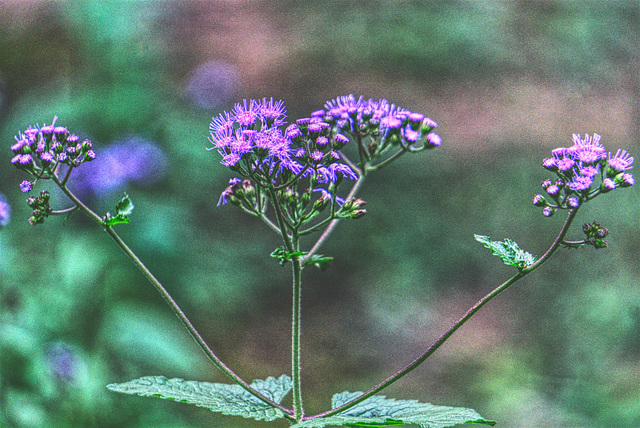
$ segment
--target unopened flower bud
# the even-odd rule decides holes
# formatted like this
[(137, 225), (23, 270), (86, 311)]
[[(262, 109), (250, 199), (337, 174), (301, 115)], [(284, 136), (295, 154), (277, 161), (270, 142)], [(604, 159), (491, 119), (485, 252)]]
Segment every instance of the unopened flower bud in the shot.
[(79, 142), (79, 138), (77, 135), (73, 134), (70, 134), (66, 139), (67, 144), (76, 144)]
[(330, 197), (327, 196), (323, 194), (319, 199), (314, 202), (313, 208), (315, 211), (322, 212), (328, 205), (330, 201)]
[(557, 164), (556, 163), (555, 158), (545, 158), (542, 163), (543, 167), (549, 170), (554, 172), (558, 170)]
[(51, 146), (51, 150), (52, 149), (54, 153), (58, 154), (63, 152), (64, 151), (64, 147), (60, 142), (56, 141), (54, 141)]
[(303, 209), (307, 207), (311, 199), (310, 190), (308, 189), (302, 193), (301, 198), (301, 205)]
[(438, 126), (436, 122), (429, 118), (425, 118), (422, 123), (422, 128), (421, 130), (422, 134), (427, 134), (429, 133)]
[(333, 149), (335, 150), (339, 150), (343, 148), (349, 141), (348, 137), (347, 137), (340, 133), (336, 134), (333, 143)]
[(533, 205), (536, 206), (543, 207), (548, 206), (548, 203), (544, 196), (540, 194), (538, 194), (534, 196), (533, 201)]
[(356, 219), (360, 218), (366, 214), (366, 209), (360, 209), (352, 211), (349, 217), (353, 219)]
[(556, 210), (554, 208), (547, 206), (548, 207), (544, 207), (542, 212), (544, 216), (549, 217), (553, 216), (554, 215)]
[(619, 183), (620, 187), (628, 187), (634, 185), (635, 182), (633, 177), (632, 174), (627, 173), (623, 173)]
[(567, 198), (567, 205), (572, 208), (576, 208), (580, 206), (580, 199), (577, 197), (574, 196)]
[(615, 181), (610, 178), (605, 178), (602, 183), (601, 186), (601, 192), (604, 193), (614, 190), (616, 187)]
[(408, 117), (408, 122), (412, 130), (419, 131), (422, 124), (424, 117), (424, 115), (420, 113), (410, 113)]
[(442, 141), (441, 137), (437, 134), (432, 132), (427, 135), (426, 140), (428, 144), (426, 147), (429, 148), (435, 148), (441, 146), (442, 142)]
[(243, 187), (245, 197), (249, 198), (253, 198), (254, 197), (256, 193), (255, 188), (250, 180), (243, 180), (242, 185), (242, 189)]
[(27, 193), (31, 191), (32, 187), (32, 184), (28, 181), (25, 180), (21, 182), (20, 187), (20, 188), (23, 193)]

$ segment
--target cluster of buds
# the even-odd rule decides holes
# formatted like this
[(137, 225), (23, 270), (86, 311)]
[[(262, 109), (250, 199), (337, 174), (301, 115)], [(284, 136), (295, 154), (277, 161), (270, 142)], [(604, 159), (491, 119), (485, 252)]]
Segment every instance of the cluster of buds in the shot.
[(350, 198), (344, 202), (337, 214), (338, 217), (356, 219), (360, 218), (366, 214), (366, 209), (363, 208), (366, 203), (365, 201), (359, 198)]
[(620, 188), (628, 187), (634, 185), (634, 177), (626, 171), (631, 170), (634, 159), (624, 150), (618, 150), (615, 155), (606, 152), (604, 147), (600, 142), (600, 136), (596, 133), (592, 137), (586, 134), (584, 140), (579, 135), (573, 134), (573, 146), (567, 148), (563, 147), (552, 151), (553, 157), (544, 159), (543, 166), (557, 175), (556, 181), (546, 180), (541, 184), (548, 196), (537, 194), (533, 199), (533, 205), (543, 208), (543, 214), (548, 217), (552, 215), (559, 209), (574, 209), (586, 202), (601, 194)]
[(249, 179), (242, 180), (238, 178), (234, 178), (229, 181), (229, 185), (222, 193), (218, 202), (217, 206), (223, 205), (229, 202), (237, 206), (248, 203), (253, 206), (255, 203), (255, 199), (256, 193), (255, 188)]
[[(16, 143), (10, 147), (14, 154), (11, 164), (37, 178), (45, 178), (49, 174), (53, 173), (61, 163), (70, 167), (76, 167), (85, 162), (92, 161), (96, 155), (92, 148), (92, 143), (88, 140), (81, 141), (77, 135), (69, 133), (66, 127), (60, 126), (55, 126), (56, 116), (52, 124), (39, 127), (31, 127), (15, 136)], [(28, 187), (24, 183), (21, 187), (24, 192)]]
[(43, 223), (45, 218), (51, 214), (52, 210), (49, 204), (50, 194), (46, 191), (42, 191), (39, 196), (36, 197), (32, 196), (27, 199), (27, 205), (33, 209), (33, 214), (28, 220), (30, 224), (34, 225)]
[(583, 231), (586, 235), (585, 244), (593, 246), (597, 249), (603, 248), (607, 248), (607, 243), (605, 239), (604, 239), (609, 233), (608, 229), (600, 226), (600, 225), (596, 220), (591, 224), (583, 224)]

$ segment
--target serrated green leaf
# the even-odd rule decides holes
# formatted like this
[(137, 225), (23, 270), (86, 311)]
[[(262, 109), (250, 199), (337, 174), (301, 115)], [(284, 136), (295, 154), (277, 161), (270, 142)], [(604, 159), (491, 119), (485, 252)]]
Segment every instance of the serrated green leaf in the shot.
[(118, 224), (126, 224), (130, 223), (130, 219), (126, 217), (120, 216), (116, 216), (114, 217), (109, 213), (108, 212), (103, 221), (103, 225), (104, 224), (108, 226), (112, 226)]
[[(493, 426), (497, 422), (484, 419), (474, 410), (465, 408), (442, 406), (419, 402), (415, 400), (401, 400), (389, 399), (384, 396), (377, 395), (371, 397), (339, 414), (325, 418), (309, 419), (292, 426), (291, 428), (322, 428), (328, 426), (381, 427), (403, 424), (412, 425), (418, 425), (423, 428), (444, 428), (462, 424), (481, 424)], [(345, 392), (334, 395), (332, 402), (332, 408), (338, 407), (360, 396), (362, 392)]]
[[(238, 385), (192, 381), (186, 381), (182, 379), (168, 379), (163, 376), (148, 376), (123, 383), (106, 385), (110, 390), (127, 394), (143, 396), (151, 396), (183, 402), (206, 408), (227, 415), (240, 416), (257, 420), (272, 421), (279, 418), (283, 418), (284, 414), (280, 409), (274, 408), (251, 394)], [(292, 382), (290, 377), (283, 375), (277, 379), (269, 376), (266, 380), (254, 380), (251, 386), (266, 397), (279, 404), (292, 387)]]
[(120, 216), (127, 217), (131, 214), (134, 208), (134, 205), (127, 193), (125, 193), (123, 198), (116, 204), (116, 217)]
[(134, 208), (134, 205), (129, 196), (125, 193), (123, 198), (116, 204), (116, 214), (115, 216), (108, 212), (105, 216), (103, 220), (103, 224), (107, 226), (112, 226), (118, 224), (126, 224), (130, 223), (130, 219), (128, 217), (132, 212)]
[(517, 243), (509, 239), (505, 239), (505, 241), (493, 241), (488, 236), (478, 235), (473, 235), (477, 241), (481, 243), (487, 248), (491, 250), (493, 254), (497, 256), (507, 265), (514, 266), (521, 270), (534, 264), (536, 257), (530, 253), (523, 250), (517, 245)]

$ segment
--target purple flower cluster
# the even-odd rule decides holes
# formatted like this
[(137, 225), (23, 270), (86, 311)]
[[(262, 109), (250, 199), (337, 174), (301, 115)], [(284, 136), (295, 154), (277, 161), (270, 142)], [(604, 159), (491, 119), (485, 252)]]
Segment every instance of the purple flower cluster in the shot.
[(312, 117), (321, 117), (326, 122), (335, 126), (343, 132), (347, 132), (355, 136), (382, 136), (381, 144), (399, 144), (406, 149), (424, 139), (424, 148), (432, 148), (440, 146), (442, 142), (440, 136), (431, 131), (437, 127), (436, 122), (420, 113), (415, 113), (396, 106), (383, 99), (376, 101), (372, 99), (366, 99), (362, 96), (357, 99), (352, 95), (339, 97), (326, 103), (324, 109), (313, 113)]
[[(85, 162), (92, 161), (96, 156), (92, 148), (92, 143), (88, 140), (81, 141), (77, 135), (70, 134), (66, 127), (54, 125), (58, 117), (54, 117), (53, 124), (40, 127), (31, 127), (15, 136), (16, 143), (10, 147), (14, 154), (11, 163), (15, 166), (38, 178), (53, 172), (61, 163), (70, 167), (76, 167)], [(31, 190), (31, 183), (24, 181), (21, 185), (21, 190), (26, 193)]]
[(55, 342), (48, 346), (46, 350), (46, 360), (49, 371), (55, 378), (65, 383), (73, 382), (77, 378), (80, 364), (81, 363), (80, 356), (76, 350), (69, 344), (62, 342)]
[(618, 150), (615, 155), (608, 153), (600, 142), (600, 135), (596, 134), (592, 136), (585, 134), (584, 139), (574, 133), (572, 146), (559, 148), (552, 151), (552, 157), (544, 159), (542, 165), (547, 169), (555, 173), (558, 177), (555, 181), (545, 180), (542, 185), (551, 201), (539, 193), (534, 197), (533, 204), (542, 207), (544, 216), (551, 216), (559, 209), (573, 209), (602, 193), (606, 193), (620, 187), (628, 187), (634, 184), (634, 177), (626, 171), (631, 170), (634, 159), (624, 150)]
[(318, 118), (299, 119), (282, 131), (281, 127), (285, 124), (286, 112), (283, 102), (264, 98), (260, 100), (251, 100), (236, 104), (232, 112), (225, 112), (212, 120), (210, 127), (212, 144), (222, 157), (221, 163), (244, 177), (250, 178), (264, 185), (274, 185), (278, 183), (286, 183), (292, 179), (313, 176), (319, 183), (336, 182), (344, 176), (357, 181), (357, 175), (345, 164), (338, 162), (341, 158), (339, 150), (350, 141), (345, 135), (331, 132), (331, 125)]

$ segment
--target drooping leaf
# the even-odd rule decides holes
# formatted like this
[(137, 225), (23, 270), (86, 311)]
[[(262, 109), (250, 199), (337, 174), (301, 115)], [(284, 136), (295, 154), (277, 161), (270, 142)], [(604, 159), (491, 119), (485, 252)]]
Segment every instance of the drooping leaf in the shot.
[(333, 259), (333, 257), (326, 256), (315, 254), (313, 254), (305, 263), (305, 265), (312, 265), (319, 269), (319, 270), (323, 270), (329, 267), (330, 264)]
[[(143, 396), (151, 396), (183, 402), (206, 408), (227, 415), (240, 416), (257, 420), (272, 421), (285, 416), (281, 410), (262, 401), (248, 392), (238, 385), (192, 381), (186, 381), (182, 379), (168, 379), (163, 376), (148, 376), (123, 383), (106, 385), (110, 390), (127, 394)], [(251, 386), (266, 397), (279, 404), (292, 387), (292, 382), (290, 377), (283, 375), (277, 379), (269, 376), (266, 380), (254, 380)]]
[(116, 224), (126, 223), (130, 223), (130, 219), (128, 217), (132, 212), (135, 206), (126, 192), (124, 196), (116, 205), (116, 214), (115, 216), (108, 212), (103, 219), (103, 223), (108, 226), (112, 226)]
[(493, 254), (497, 256), (507, 265), (514, 266), (521, 270), (530, 266), (535, 262), (536, 257), (530, 253), (523, 250), (517, 245), (517, 243), (509, 239), (505, 239), (505, 241), (493, 241), (488, 236), (478, 235), (474, 235), (475, 239), (481, 243), (487, 248), (491, 250)]
[[(417, 425), (423, 428), (444, 428), (462, 424), (480, 424), (492, 426), (496, 424), (496, 421), (487, 420), (474, 410), (465, 408), (442, 406), (419, 402), (415, 400), (400, 400), (390, 399), (383, 396), (377, 395), (371, 397), (339, 414), (325, 418), (309, 419), (292, 426), (292, 428), (322, 428), (326, 426), (375, 427), (380, 427), (405, 424), (410, 425)], [(360, 396), (361, 392), (345, 392), (334, 395), (332, 402), (332, 408), (338, 407)]]

